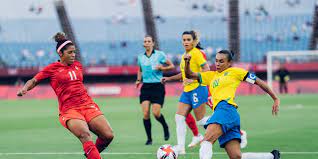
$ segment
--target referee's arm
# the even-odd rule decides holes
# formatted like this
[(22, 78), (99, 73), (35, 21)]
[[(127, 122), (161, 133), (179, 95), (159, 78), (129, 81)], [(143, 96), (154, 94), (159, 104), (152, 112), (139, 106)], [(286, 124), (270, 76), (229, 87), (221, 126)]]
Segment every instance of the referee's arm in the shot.
[(161, 71), (169, 71), (175, 68), (174, 64), (169, 60), (167, 59), (165, 63), (167, 66), (162, 66), (160, 65), (158, 69)]

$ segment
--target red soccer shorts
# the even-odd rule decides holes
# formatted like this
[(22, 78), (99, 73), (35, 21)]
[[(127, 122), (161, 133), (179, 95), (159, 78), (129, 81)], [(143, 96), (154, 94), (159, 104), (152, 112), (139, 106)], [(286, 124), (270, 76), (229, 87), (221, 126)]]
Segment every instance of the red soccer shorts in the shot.
[(59, 120), (62, 125), (66, 128), (68, 129), (67, 124), (66, 124), (68, 120), (73, 119), (79, 119), (87, 122), (87, 123), (91, 121), (94, 118), (100, 115), (104, 115), (103, 114), (100, 110), (100, 109), (97, 104), (93, 103), (88, 105), (87, 105), (69, 109), (68, 110), (64, 112), (60, 112), (59, 116)]

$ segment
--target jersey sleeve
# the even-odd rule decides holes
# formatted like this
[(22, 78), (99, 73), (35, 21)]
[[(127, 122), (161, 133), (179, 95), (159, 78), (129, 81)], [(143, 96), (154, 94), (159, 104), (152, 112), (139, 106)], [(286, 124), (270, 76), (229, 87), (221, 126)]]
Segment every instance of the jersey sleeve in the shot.
[(213, 79), (215, 74), (215, 71), (205, 71), (207, 72), (202, 72), (198, 73), (199, 79), (199, 83), (206, 85), (209, 85)]
[(142, 72), (141, 61), (140, 56), (138, 56), (137, 59), (137, 64), (141, 72)]
[(201, 53), (204, 59), (207, 60), (207, 58), (205, 52), (200, 50)]
[(206, 64), (207, 61), (206, 60), (201, 52), (199, 51), (200, 52), (196, 53), (194, 57), (195, 57), (195, 59), (196, 63), (202, 67)]
[(241, 81), (245, 81), (249, 83), (254, 84), (256, 80), (256, 75), (253, 73), (247, 71), (247, 70), (240, 68), (236, 68), (235, 71), (236, 77)]
[(163, 52), (162, 51), (159, 58), (159, 62), (162, 64), (165, 64), (167, 60), (166, 54)]
[(52, 70), (52, 65), (48, 65), (50, 66), (47, 66), (34, 76), (35, 79), (39, 82), (42, 80), (46, 79), (51, 77), (53, 71)]

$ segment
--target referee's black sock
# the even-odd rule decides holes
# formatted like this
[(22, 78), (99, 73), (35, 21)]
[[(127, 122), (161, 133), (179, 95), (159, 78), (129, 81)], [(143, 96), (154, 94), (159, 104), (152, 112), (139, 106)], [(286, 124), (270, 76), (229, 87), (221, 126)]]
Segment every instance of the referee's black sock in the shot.
[(150, 119), (143, 119), (143, 121), (145, 129), (147, 135), (148, 141), (152, 141), (151, 132), (151, 123)]
[(165, 140), (168, 140), (170, 136), (170, 135), (169, 131), (168, 126), (162, 113), (160, 116), (160, 117), (157, 118), (156, 116), (156, 120), (162, 124), (164, 131)]

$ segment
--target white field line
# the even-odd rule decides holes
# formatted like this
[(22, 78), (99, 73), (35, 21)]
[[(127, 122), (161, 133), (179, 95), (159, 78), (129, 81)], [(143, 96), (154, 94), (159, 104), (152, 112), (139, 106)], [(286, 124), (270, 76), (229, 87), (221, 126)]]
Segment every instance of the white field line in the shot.
[[(15, 155), (83, 155), (83, 152), (14, 152), (10, 153), (0, 153), (0, 156)], [(102, 153), (102, 155), (155, 155), (155, 153), (151, 153), (135, 152), (112, 152), (110, 153)], [(302, 155), (318, 155), (318, 152), (281, 152), (281, 154), (285, 154)], [(220, 155), (224, 155), (227, 153), (223, 152), (215, 152), (213, 154)], [(186, 154), (192, 155), (196, 155), (199, 153), (188, 153)], [(268, 153), (266, 152), (252, 152), (255, 153)]]

